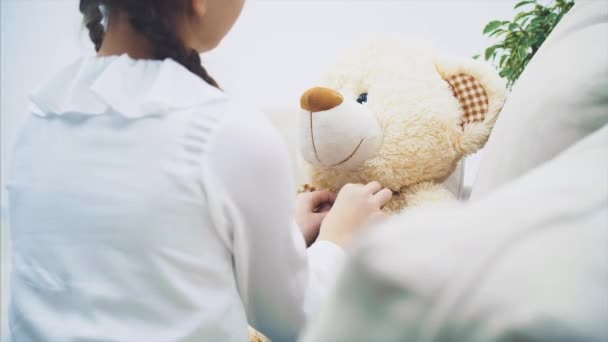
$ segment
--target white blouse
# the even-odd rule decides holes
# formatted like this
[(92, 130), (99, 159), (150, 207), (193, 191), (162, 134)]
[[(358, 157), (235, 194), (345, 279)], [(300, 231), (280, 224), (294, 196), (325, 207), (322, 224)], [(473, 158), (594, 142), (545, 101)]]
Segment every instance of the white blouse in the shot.
[(174, 61), (133, 60), (125, 55), (105, 58), (86, 57), (69, 66), (33, 94), (31, 114), (17, 141), (11, 170), (9, 197), (13, 258), (9, 334), (13, 341), (247, 341), (247, 321), (276, 341), (294, 340), (334, 277), (343, 255), (341, 248), (323, 240), (306, 249), (303, 237), (293, 221), (295, 193), (285, 146), (265, 116), (235, 104), (224, 93), (208, 85)]

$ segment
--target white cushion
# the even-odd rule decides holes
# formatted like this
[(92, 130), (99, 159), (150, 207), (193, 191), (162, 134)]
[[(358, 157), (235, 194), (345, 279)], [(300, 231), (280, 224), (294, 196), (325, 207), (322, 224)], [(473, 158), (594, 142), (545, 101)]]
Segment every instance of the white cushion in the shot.
[(608, 100), (608, 5), (603, 1), (577, 1), (571, 12), (567, 14), (539, 50), (517, 82), (500, 115), (485, 149), (471, 196), (472, 200), (481, 197), (550, 159), (572, 144), (599, 127), (608, 120), (605, 104)]

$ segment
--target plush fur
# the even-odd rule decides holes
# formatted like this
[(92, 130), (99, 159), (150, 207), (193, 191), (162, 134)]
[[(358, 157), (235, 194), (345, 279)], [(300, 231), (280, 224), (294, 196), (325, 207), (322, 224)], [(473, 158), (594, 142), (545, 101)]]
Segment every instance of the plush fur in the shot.
[[(319, 88), (303, 94), (302, 103), (306, 103), (299, 116), (300, 148), (310, 170), (310, 179), (313, 187), (338, 190), (347, 183), (366, 183), (374, 180), (393, 190), (395, 196), (385, 207), (387, 211), (397, 212), (408, 206), (444, 200), (453, 196), (441, 184), (454, 170), (459, 161), (465, 156), (475, 152), (484, 146), (506, 97), (505, 83), (493, 68), (482, 62), (469, 59), (452, 59), (439, 56), (431, 50), (421, 46), (392, 41), (381, 41), (349, 52), (324, 74)], [(457, 98), (447, 80), (451, 75), (468, 74), (480, 82), (487, 96), (489, 109), (478, 122), (462, 123), (462, 99)], [(342, 101), (326, 101), (337, 96), (343, 97)], [(315, 95), (323, 105), (310, 106), (315, 103)]]
[(267, 337), (251, 327), (248, 327), (249, 338), (249, 342), (270, 342), (270, 341)]

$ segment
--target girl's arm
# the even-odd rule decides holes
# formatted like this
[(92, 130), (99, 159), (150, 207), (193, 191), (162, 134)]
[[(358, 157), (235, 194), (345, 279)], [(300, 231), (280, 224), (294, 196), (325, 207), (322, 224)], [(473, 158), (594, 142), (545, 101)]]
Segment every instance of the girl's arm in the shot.
[(314, 244), (307, 250), (302, 234), (294, 222), (295, 189), (286, 148), (280, 136), (263, 115), (252, 114), (247, 116), (242, 116), (223, 125), (213, 140), (209, 150), (207, 162), (222, 190), (227, 222), (221, 233), (225, 235), (232, 251), (236, 282), (242, 300), (246, 308), (249, 323), (272, 339), (277, 341), (294, 340), (306, 321), (307, 314), (314, 309), (334, 278), (337, 267), (343, 256), (343, 250), (332, 242), (320, 241)]

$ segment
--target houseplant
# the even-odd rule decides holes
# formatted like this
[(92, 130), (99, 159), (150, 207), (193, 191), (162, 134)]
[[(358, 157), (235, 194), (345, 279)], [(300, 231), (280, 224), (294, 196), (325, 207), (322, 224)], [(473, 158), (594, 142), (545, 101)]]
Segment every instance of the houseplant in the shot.
[(511, 88), (544, 41), (561, 19), (574, 5), (574, 0), (555, 0), (542, 2), (538, 0), (525, 0), (517, 3), (513, 8), (519, 11), (511, 21), (491, 20), (483, 30), (483, 34), (496, 39), (495, 43), (486, 49), (483, 56), (486, 61), (492, 61), (498, 69), (501, 77), (506, 78), (509, 89)]

